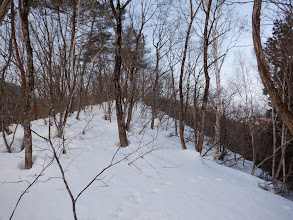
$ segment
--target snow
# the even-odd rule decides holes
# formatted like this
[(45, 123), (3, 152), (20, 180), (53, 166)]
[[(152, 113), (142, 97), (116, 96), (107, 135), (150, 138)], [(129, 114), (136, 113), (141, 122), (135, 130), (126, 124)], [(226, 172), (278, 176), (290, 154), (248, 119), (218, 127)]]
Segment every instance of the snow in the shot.
[[(76, 207), (78, 218), (87, 220), (108, 219), (197, 219), (204, 220), (216, 219), (259, 220), (264, 219), (293, 220), (293, 202), (270, 192), (266, 191), (259, 187), (264, 181), (254, 176), (213, 162), (209, 157), (203, 158), (195, 151), (192, 142), (187, 143), (188, 150), (182, 150), (179, 137), (169, 135), (174, 129), (165, 120), (152, 131), (149, 125), (150, 116), (147, 111), (141, 116), (141, 106), (135, 111), (134, 118), (129, 134), (130, 146), (119, 150), (118, 133), (116, 120), (113, 113), (112, 123), (103, 119), (103, 110), (96, 106), (89, 108), (81, 114), (81, 120), (75, 120), (75, 114), (70, 117), (65, 128), (65, 142), (66, 154), (60, 154), (60, 160), (64, 169), (67, 180), (74, 197), (99, 173), (112, 162), (122, 161), (108, 169), (78, 198)], [(5, 145), (0, 141), (0, 174), (0, 219), (9, 219), (19, 197), (40, 172), (52, 161), (52, 151), (45, 140), (34, 134), (33, 139), (34, 164), (32, 169), (24, 171), (24, 151), (17, 152), (19, 143), (15, 142), (14, 153), (5, 153)], [(73, 219), (71, 200), (64, 185), (56, 160), (46, 168), (39, 179), (23, 196), (14, 214), (13, 219), (48, 220), (57, 219), (64, 220)], [(33, 130), (41, 136), (48, 137), (48, 127), (43, 120), (33, 121)], [(55, 136), (52, 140), (56, 150), (60, 153), (63, 146), (62, 140)], [(16, 140), (22, 140), (22, 129), (19, 125), (15, 136)]]

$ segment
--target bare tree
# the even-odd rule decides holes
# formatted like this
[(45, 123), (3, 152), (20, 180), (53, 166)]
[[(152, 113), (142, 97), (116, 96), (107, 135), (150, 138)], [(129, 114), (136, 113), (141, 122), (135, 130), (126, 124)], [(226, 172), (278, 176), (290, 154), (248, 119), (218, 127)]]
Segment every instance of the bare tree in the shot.
[[(130, 123), (132, 119), (132, 113), (134, 105), (136, 101), (137, 81), (137, 77), (140, 73), (138, 72), (141, 71), (141, 61), (143, 57), (145, 48), (145, 39), (143, 33), (144, 28), (147, 22), (150, 20), (154, 13), (151, 10), (152, 6), (152, 2), (148, 0), (142, 0), (140, 3), (140, 14), (137, 22), (135, 18), (135, 13), (134, 11), (130, 14), (131, 22), (131, 32), (133, 32), (134, 38), (134, 48), (135, 49), (131, 50), (131, 45), (129, 49), (131, 59), (130, 63), (131, 63), (127, 70), (129, 74), (129, 79), (130, 83), (126, 99), (125, 107), (127, 107), (127, 111), (126, 130), (129, 130), (130, 126)], [(139, 24), (135, 28), (135, 22)], [(138, 10), (136, 5), (134, 10)]]
[(158, 102), (159, 94), (158, 96), (159, 90), (158, 92), (159, 82), (160, 78), (167, 72), (162, 72), (162, 68), (161, 61), (165, 56), (168, 52), (164, 49), (170, 37), (168, 28), (169, 29), (167, 17), (165, 16), (164, 9), (158, 6), (159, 8), (159, 12), (155, 22), (154, 27), (152, 34), (152, 37), (153, 45), (155, 49), (155, 61), (154, 74), (155, 74), (153, 82), (151, 87), (152, 91), (152, 96), (151, 101), (152, 109), (151, 128), (154, 129), (154, 126), (155, 118), (157, 114), (158, 110)]
[(213, 28), (212, 34), (213, 42), (212, 47), (213, 45), (213, 54), (215, 61), (216, 82), (217, 88), (217, 96), (216, 115), (215, 132), (214, 151), (214, 160), (217, 160), (219, 151), (220, 143), (220, 126), (221, 108), (221, 93), (220, 74), (220, 70), (218, 62), (218, 48), (216, 36), (216, 32)]
[(179, 88), (180, 105), (179, 112), (179, 127), (180, 137), (182, 149), (187, 149), (185, 144), (184, 135), (184, 106), (183, 101), (184, 103), (183, 96), (183, 80), (185, 64), (188, 47), (188, 42), (189, 42), (192, 25), (195, 17), (200, 7), (202, 2), (200, 2), (196, 10), (194, 11), (193, 7), (193, 3), (192, 0), (190, 0), (189, 5), (190, 3), (190, 19), (189, 23), (188, 28), (185, 39), (185, 43), (183, 55), (182, 60), (180, 73)]
[[(11, 33), (8, 50), (8, 57), (6, 60), (3, 55), (3, 57), (5, 61), (3, 67), (1, 65), (1, 72), (0, 70), (1, 75), (0, 80), (0, 95), (1, 93), (0, 101), (1, 105), (0, 118), (1, 120), (0, 131), (2, 131), (2, 136), (8, 152), (11, 153), (11, 148), (12, 144), (13, 144), (15, 131), (14, 130), (13, 138), (11, 142), (11, 143), (8, 143), (6, 136), (7, 133), (10, 132), (8, 127), (7, 119), (8, 115), (6, 114), (7, 110), (5, 106), (7, 106), (8, 99), (7, 95), (7, 88), (5, 80), (7, 73), (8, 67), (10, 66), (12, 59), (13, 52), (12, 49), (13, 49), (12, 42), (12, 33)], [(5, 57), (7, 53), (5, 50)]]
[(249, 132), (251, 141), (252, 151), (253, 168), (255, 167), (257, 158), (256, 159), (257, 153), (257, 147), (255, 139), (256, 133), (255, 125), (256, 123), (256, 118), (258, 111), (258, 107), (256, 102), (255, 102), (253, 97), (255, 96), (254, 92), (255, 88), (252, 87), (253, 83), (249, 71), (246, 67), (245, 60), (245, 58), (242, 53), (238, 52), (240, 53), (235, 55), (236, 59), (235, 61), (236, 65), (240, 65), (236, 67), (236, 71), (240, 74), (238, 76), (240, 80), (239, 81), (234, 83), (235, 87), (243, 105), (243, 107), (241, 103), (240, 105), (244, 112), (243, 115), (243, 123), (248, 125)]
[(175, 129), (175, 133), (176, 137), (178, 134), (177, 117), (177, 112), (178, 110), (176, 106), (177, 100), (177, 96), (178, 90), (176, 85), (175, 84), (174, 68), (175, 66), (179, 61), (178, 61), (174, 63), (175, 56), (174, 55), (171, 48), (172, 46), (172, 42), (169, 50), (170, 56), (168, 56), (168, 60), (170, 69), (172, 89), (172, 96), (171, 100), (173, 100), (173, 104), (172, 106), (172, 101), (170, 107), (173, 107), (175, 104), (175, 108), (173, 108), (173, 112), (174, 116), (173, 115), (174, 121)]
[[(121, 5), (120, 0), (116, 0), (116, 8), (115, 8), (113, 0), (110, 0), (110, 6), (116, 22), (115, 26), (113, 23), (113, 28), (115, 32), (115, 47), (116, 45), (115, 54), (115, 58), (114, 77), (113, 79), (115, 88), (115, 92), (116, 110), (117, 119), (119, 135), (120, 145), (121, 147), (125, 147), (129, 144), (127, 139), (125, 122), (123, 116), (124, 114), (122, 106), (122, 94), (120, 82), (121, 78), (121, 68), (122, 60), (121, 56), (122, 36), (122, 13), (127, 6), (131, 1), (132, 0), (128, 0), (125, 4)], [(105, 0), (105, 8), (107, 5), (107, 1)]]
[(208, 71), (208, 66), (209, 68), (208, 61), (208, 51), (210, 30), (209, 25), (210, 14), (212, 2), (212, 0), (210, 0), (207, 2), (202, 4), (204, 8), (205, 16), (204, 37), (204, 73), (206, 81), (205, 86), (203, 100), (200, 115), (199, 132), (199, 136), (197, 141), (196, 150), (201, 153), (203, 145), (204, 135), (204, 130), (205, 116), (208, 99), (208, 98), (210, 79)]
[(26, 47), (27, 59), (27, 72), (26, 76), (27, 84), (27, 88), (25, 97), (26, 101), (24, 109), (24, 119), (23, 123), (24, 129), (24, 138), (25, 158), (25, 169), (30, 169), (32, 166), (32, 141), (31, 124), (33, 107), (34, 93), (34, 76), (33, 53), (30, 38), (28, 17), (29, 13), (29, 0), (23, 0), (20, 6), (23, 38)]
[(270, 77), (269, 70), (264, 53), (261, 42), (260, 31), (260, 18), (261, 12), (262, 0), (254, 0), (254, 4), (252, 18), (253, 37), (254, 49), (257, 59), (259, 73), (261, 77), (264, 86), (270, 97), (271, 98), (273, 107), (274, 107), (290, 131), (292, 135), (293, 133), (293, 114), (289, 111), (287, 106), (282, 100)]
[[(216, 113), (215, 131), (214, 146), (214, 160), (217, 160), (219, 152), (220, 144), (220, 131), (221, 107), (222, 102), (221, 97), (221, 80), (220, 73), (226, 57), (230, 50), (235, 47), (242, 33), (243, 28), (244, 24), (232, 13), (233, 8), (225, 7), (225, 1), (218, 1), (214, 8), (210, 21), (213, 25), (211, 29), (212, 45), (213, 63), (216, 76), (216, 83), (217, 97), (216, 108), (214, 109)], [(226, 44), (228, 45), (224, 47), (223, 43)], [(234, 33), (231, 32), (234, 31)]]

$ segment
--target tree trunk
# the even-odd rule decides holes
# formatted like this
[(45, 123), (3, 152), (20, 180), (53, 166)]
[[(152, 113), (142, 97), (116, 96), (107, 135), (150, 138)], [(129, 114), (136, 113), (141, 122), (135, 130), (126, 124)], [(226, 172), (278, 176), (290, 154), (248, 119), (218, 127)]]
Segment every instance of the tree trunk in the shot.
[(209, 0), (208, 4), (207, 2), (207, 10), (205, 13), (206, 15), (204, 33), (204, 71), (206, 82), (204, 93), (202, 106), (201, 111), (199, 129), (199, 136), (198, 141), (196, 146), (196, 150), (200, 153), (201, 153), (203, 145), (204, 136), (205, 116), (207, 104), (208, 99), (209, 87), (210, 80), (208, 72), (208, 47), (209, 43), (208, 30), (209, 21), (211, 6), (212, 0)]
[[(136, 93), (136, 79), (138, 68), (139, 63), (140, 55), (142, 52), (139, 52), (139, 43), (142, 37), (143, 43), (142, 51), (144, 48), (144, 38), (142, 35), (142, 31), (144, 26), (144, 22), (142, 17), (142, 23), (140, 28), (139, 33), (136, 37), (134, 55), (133, 53), (132, 60), (133, 61), (130, 73), (130, 83), (131, 83), (130, 87), (130, 91), (128, 97), (129, 101), (128, 108), (128, 112), (126, 126), (126, 130), (129, 130), (131, 119), (132, 121), (132, 113), (134, 105), (136, 101), (134, 97), (135, 97)], [(143, 13), (142, 16), (143, 18)]]
[[(251, 141), (253, 152), (253, 166), (252, 171), (255, 169), (256, 165), (256, 156), (257, 156), (256, 152), (257, 154), (255, 142), (254, 132), (251, 123), (249, 126), (249, 127), (251, 139)], [(252, 122), (248, 122), (250, 123)]]
[[(275, 175), (274, 174), (272, 182), (275, 183), (277, 180), (280, 174), (281, 170), (281, 169), (285, 164), (285, 154), (287, 146), (287, 143), (285, 139), (286, 139), (285, 134), (285, 125), (283, 122), (282, 126), (282, 130), (281, 143), (281, 156), (280, 161), (277, 168)], [(285, 172), (284, 169), (283, 172)]]
[(189, 37), (190, 39), (190, 34), (194, 18), (195, 18), (195, 14), (193, 12), (192, 5), (192, 1), (190, 1), (190, 12), (191, 10), (190, 17), (191, 15), (190, 20), (187, 32), (185, 39), (185, 44), (182, 61), (181, 66), (179, 84), (179, 94), (180, 100), (179, 105), (180, 103), (179, 110), (179, 130), (181, 143), (182, 149), (187, 149), (186, 146), (184, 138), (184, 107), (183, 88), (183, 81), (185, 64), (188, 47)]
[(221, 96), (220, 77), (220, 71), (218, 63), (218, 48), (216, 34), (215, 30), (214, 28), (212, 32), (213, 44), (213, 53), (215, 65), (216, 78), (217, 96), (216, 116), (215, 128), (215, 132), (214, 149), (214, 154), (213, 159), (216, 160), (218, 159), (220, 143), (220, 128), (221, 108)]
[(275, 175), (275, 167), (276, 161), (275, 163), (276, 159), (276, 122), (275, 111), (273, 107), (272, 110), (272, 114), (273, 130), (273, 151), (272, 166), (272, 179), (274, 179)]
[(130, 97), (127, 97), (131, 100), (129, 100), (128, 111), (127, 115), (126, 130), (129, 130), (130, 126), (130, 123), (132, 119), (132, 115), (133, 109), (135, 103), (134, 99), (135, 91), (134, 93), (135, 89), (134, 90), (135, 85), (133, 84), (131, 85), (132, 89), (131, 87)]
[(174, 121), (175, 131), (175, 135), (178, 136), (177, 123), (177, 107), (176, 109), (177, 103), (177, 99), (176, 97), (177, 93), (175, 88), (175, 84), (174, 73), (173, 67), (171, 67), (172, 84), (173, 93), (172, 97), (173, 95), (174, 105), (173, 103), (174, 109)]
[(160, 58), (159, 49), (159, 45), (157, 45), (156, 48), (156, 63), (155, 72), (156, 76), (155, 77), (155, 81), (153, 85), (152, 94), (152, 114), (151, 125), (151, 129), (154, 129), (154, 121), (157, 111), (157, 99), (156, 95), (157, 91), (157, 86), (159, 79), (159, 62)]
[(139, 58), (137, 54), (138, 46), (138, 41), (137, 39), (136, 45), (135, 54), (133, 57), (133, 65), (130, 72), (130, 91), (128, 95), (128, 99), (127, 102), (128, 106), (127, 113), (126, 130), (129, 130), (130, 126), (130, 123), (132, 119), (132, 115), (133, 109), (135, 102), (135, 98), (134, 100), (136, 88), (136, 73), (138, 64), (138, 60)]
[(122, 34), (122, 9), (120, 5), (120, 1), (118, 0), (116, 9), (114, 9), (113, 2), (114, 1), (110, 1), (111, 6), (116, 20), (115, 41), (116, 46), (115, 55), (115, 57), (114, 78), (113, 78), (115, 90), (116, 111), (118, 128), (120, 144), (121, 147), (125, 147), (129, 145), (126, 133), (125, 123), (124, 118), (124, 113), (122, 107), (122, 94), (120, 82), (121, 74), (121, 68), (122, 60), (121, 56)]
[(285, 145), (285, 144), (287, 137), (287, 127), (286, 129), (284, 125), (284, 138), (282, 135), (282, 157), (283, 155), (282, 164), (283, 178), (282, 178), (284, 186), (285, 186), (286, 180), (286, 154), (285, 156), (286, 152), (287, 145)]
[(24, 129), (24, 138), (25, 158), (25, 169), (30, 169), (32, 166), (32, 142), (31, 125), (33, 105), (34, 87), (34, 74), (33, 57), (33, 53), (30, 40), (29, 31), (28, 15), (29, 13), (29, 1), (27, 0), (23, 0), (22, 4), (21, 13), (22, 30), (24, 43), (25, 43), (27, 55), (27, 83), (26, 96), (25, 94), (26, 101), (24, 111), (24, 116), (25, 118), (23, 123)]
[(197, 104), (198, 106), (197, 100), (198, 96), (197, 98), (197, 82), (195, 82), (194, 89), (194, 93), (193, 108), (194, 112), (193, 113), (193, 127), (194, 131), (195, 145), (195, 150), (197, 145), (198, 131), (198, 108)]
[(254, 48), (257, 59), (259, 73), (261, 77), (263, 84), (271, 99), (273, 107), (275, 108), (277, 112), (292, 134), (293, 134), (293, 116), (291, 112), (289, 111), (287, 106), (282, 100), (270, 77), (269, 70), (266, 61), (261, 42), (260, 33), (260, 16), (261, 12), (262, 0), (254, 0), (254, 4), (252, 18), (253, 38)]

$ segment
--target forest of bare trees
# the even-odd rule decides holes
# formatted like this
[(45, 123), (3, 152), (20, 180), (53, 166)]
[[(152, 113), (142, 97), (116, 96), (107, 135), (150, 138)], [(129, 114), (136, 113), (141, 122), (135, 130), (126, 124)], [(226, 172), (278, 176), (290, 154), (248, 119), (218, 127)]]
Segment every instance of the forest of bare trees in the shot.
[[(173, 135), (180, 136), (182, 149), (187, 149), (185, 141), (193, 141), (195, 150), (203, 156), (207, 153), (203, 149), (205, 144), (214, 149), (214, 161), (224, 164), (228, 153), (235, 152), (235, 160), (252, 160), (255, 168), (261, 168), (264, 172), (262, 178), (271, 178), (273, 183), (282, 182), (279, 192), (287, 197), (293, 188), (293, 90), (292, 72), (293, 64), (293, 0), (254, 0), (253, 4), (247, 3), (253, 10), (251, 20), (245, 21), (237, 11), (245, 3), (240, 1), (220, 0), (83, 0), (17, 0), (0, 0), (0, 129), (7, 148), (7, 152), (11, 152), (10, 146), (6, 139), (11, 124), (21, 124), (24, 128), (23, 148), (25, 152), (25, 168), (29, 170), (33, 166), (32, 155), (33, 147), (31, 120), (52, 117), (52, 124), (58, 129), (58, 138), (64, 138), (64, 128), (70, 115), (77, 110), (77, 118), (86, 106), (104, 103), (104, 120), (110, 120), (116, 113), (120, 147), (127, 147), (129, 143), (127, 134), (131, 127), (133, 112), (136, 104), (140, 102), (151, 108), (152, 118), (150, 122), (151, 128), (155, 128), (155, 120), (162, 112), (176, 120)], [(241, 40), (248, 29), (255, 54), (245, 57)], [(255, 92), (254, 83), (248, 79), (256, 76), (252, 72), (259, 74), (263, 87), (263, 97), (267, 103), (261, 102)], [(262, 21), (265, 13), (274, 14), (269, 18), (272, 25), (269, 38), (262, 37)], [(227, 75), (224, 71), (231, 71), (236, 80), (228, 79), (229, 84), (221, 82)], [(193, 137), (185, 137), (185, 124), (193, 128)], [(233, 62), (234, 68), (229, 68), (229, 62)], [(242, 156), (237, 158), (236, 153)]]

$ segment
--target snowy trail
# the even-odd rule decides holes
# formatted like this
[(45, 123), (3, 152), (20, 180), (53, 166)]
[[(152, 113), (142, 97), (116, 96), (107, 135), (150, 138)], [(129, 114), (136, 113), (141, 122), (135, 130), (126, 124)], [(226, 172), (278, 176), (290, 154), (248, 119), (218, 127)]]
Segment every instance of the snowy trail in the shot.
[[(233, 220), (293, 220), (293, 202), (257, 187), (262, 180), (237, 170), (222, 166), (201, 157), (193, 148), (193, 144), (188, 144), (188, 150), (181, 150), (179, 137), (169, 137), (170, 131), (163, 130), (158, 133), (148, 127), (142, 135), (137, 134), (142, 128), (139, 124), (143, 122), (138, 119), (138, 123), (133, 126), (130, 135), (131, 144), (129, 148), (121, 150), (117, 155), (117, 160), (133, 150), (143, 146), (138, 153), (106, 171), (101, 177), (102, 181), (96, 181), (79, 199), (77, 203), (77, 214), (80, 219), (90, 220), (103, 219), (119, 219), (123, 220), (136, 219), (166, 219)], [(88, 123), (86, 120), (76, 121), (73, 115), (68, 122), (73, 125), (66, 128), (67, 140), (69, 144), (66, 155), (61, 155), (61, 161), (66, 170), (66, 176), (75, 197), (85, 185), (99, 172), (109, 164), (117, 148), (117, 129), (115, 120), (111, 123), (102, 119), (103, 115), (101, 110), (96, 107), (92, 113), (95, 114), (94, 120), (89, 123), (94, 127), (83, 134), (79, 134)], [(71, 202), (60, 176), (56, 161), (44, 173), (39, 182), (31, 188), (21, 201), (15, 213), (14, 219), (45, 220), (62, 220), (73, 219)], [(10, 154), (6, 153), (0, 153), (0, 213), (0, 219), (8, 219), (18, 198), (27, 185), (27, 182), (15, 183), (2, 183), (23, 180), (32, 181), (41, 169), (41, 164), (48, 163), (51, 154), (45, 141), (34, 135), (34, 146), (35, 162), (32, 170), (23, 170), (21, 165), (24, 159), (24, 152)], [(34, 129), (45, 136), (47, 129), (43, 122), (40, 120), (34, 123)], [(157, 149), (130, 164), (131, 162), (153, 147)], [(58, 144), (60, 140), (55, 138), (53, 143)], [(21, 130), (17, 135), (21, 138)], [(3, 145), (0, 141), (0, 151)], [(86, 118), (84, 112), (81, 117)]]

